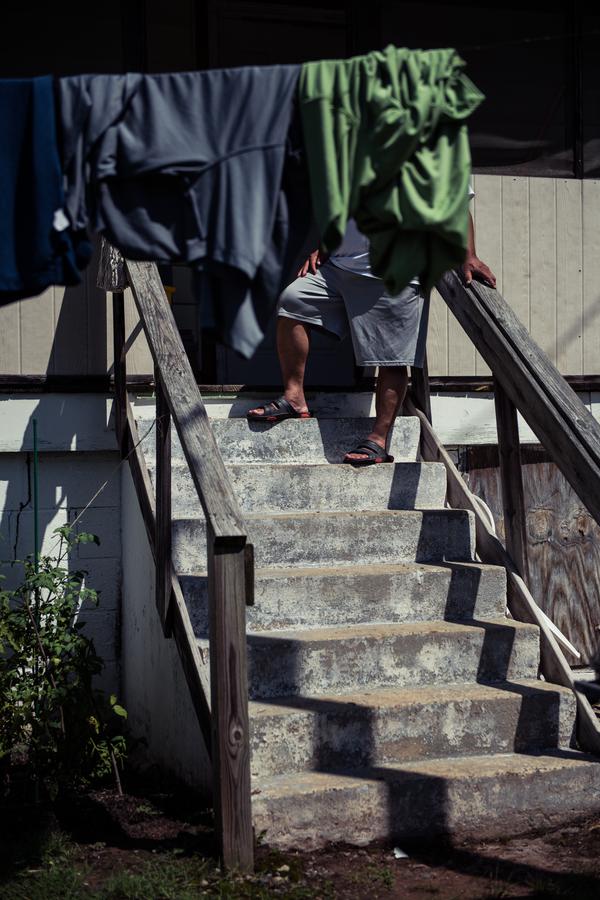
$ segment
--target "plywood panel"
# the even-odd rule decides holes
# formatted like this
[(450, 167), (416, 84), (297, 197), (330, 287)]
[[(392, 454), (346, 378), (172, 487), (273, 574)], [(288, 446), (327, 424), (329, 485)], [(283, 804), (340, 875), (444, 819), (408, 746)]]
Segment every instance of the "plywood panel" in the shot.
[[(535, 461), (536, 455), (543, 460), (543, 456), (532, 449), (530, 458), (525, 457), (523, 475), (527, 525), (527, 549), (529, 560), (529, 586), (534, 597), (542, 608), (581, 653), (583, 663), (587, 662), (596, 650), (600, 634), (600, 528), (554, 464), (546, 461)], [(472, 490), (485, 501), (492, 511), (499, 536), (504, 539), (503, 511), (496, 448), (472, 448), (467, 455), (468, 481)]]
[(21, 374), (20, 326), (20, 315), (18, 302), (0, 306), (0, 374)]
[(530, 270), (529, 249), (529, 179), (520, 178), (504, 175), (501, 179), (502, 199), (502, 291), (503, 295), (525, 327), (530, 328), (529, 291)]
[[(447, 336), (447, 347), (445, 357), (447, 361), (445, 371), (438, 371), (430, 366), (430, 374), (437, 374), (451, 375), (460, 374), (469, 374), (473, 375), (477, 373), (477, 355), (472, 343), (466, 336), (461, 327), (456, 321), (452, 314), (446, 311), (445, 321), (438, 313), (440, 323), (439, 328), (439, 334), (441, 338), (445, 327)], [(472, 200), (471, 209), (474, 220), (476, 220), (476, 204)], [(477, 176), (473, 176), (472, 181), (473, 188), (477, 193)], [(437, 358), (442, 360), (445, 356), (437, 349)]]
[(429, 326), (427, 344), (427, 351), (428, 367), (430, 375), (444, 376), (448, 374), (448, 309), (438, 292), (434, 289), (431, 295)]
[(26, 374), (53, 374), (52, 352), (54, 343), (54, 288), (49, 288), (38, 296), (20, 302), (21, 373)]
[[(472, 206), (475, 229), (475, 244), (478, 257), (490, 267), (497, 279), (498, 288), (501, 289), (502, 283), (503, 258), (502, 205), (502, 186), (500, 177), (477, 175), (472, 178), (475, 195)], [(476, 354), (475, 374), (480, 375), (489, 374), (490, 370), (479, 354)]]
[(110, 369), (113, 359), (112, 319), (112, 312), (111, 295), (96, 288), (97, 258), (97, 252), (86, 272), (85, 280), (86, 290), (87, 318), (87, 370), (89, 374), (104, 374)]
[(84, 284), (72, 287), (54, 287), (54, 334), (53, 361), (55, 374), (80, 374), (87, 372), (88, 347), (86, 338), (88, 310), (87, 295)]
[(530, 334), (555, 364), (557, 356), (556, 271), (556, 180), (547, 178), (531, 178), (529, 182), (529, 206), (530, 226), (529, 231), (530, 253)]
[[(154, 367), (152, 359), (143, 331), (131, 292), (128, 288), (125, 292), (125, 317), (127, 356), (127, 372), (131, 375), (147, 375), (154, 373)], [(112, 364), (112, 355), (110, 359)]]
[(583, 374), (600, 374), (600, 180), (582, 182), (583, 220)]
[(583, 307), (582, 246), (582, 198), (581, 181), (556, 179), (556, 210), (557, 232), (556, 260), (557, 298), (557, 367), (562, 374), (581, 374), (583, 359)]
[[(489, 375), (491, 371), (479, 353), (476, 350), (475, 359), (475, 373), (478, 375)], [(470, 205), (470, 209), (474, 227), (475, 239), (475, 247), (477, 252), (477, 206), (473, 198)], [(477, 190), (476, 184), (477, 180), (477, 176), (472, 176), (472, 186), (475, 191)]]

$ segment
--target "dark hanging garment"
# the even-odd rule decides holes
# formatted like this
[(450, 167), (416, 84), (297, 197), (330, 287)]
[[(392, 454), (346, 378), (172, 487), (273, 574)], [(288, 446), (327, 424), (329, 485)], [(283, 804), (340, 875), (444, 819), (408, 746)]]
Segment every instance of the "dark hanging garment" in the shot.
[(290, 138), (299, 66), (272, 66), (161, 75), (82, 76), (60, 80), (62, 129), (64, 133), (67, 209), (78, 227), (86, 221), (128, 257), (167, 263), (182, 262), (195, 267), (206, 320), (213, 320), (223, 341), (248, 358), (261, 341), (280, 292), (304, 249), (310, 222), (306, 172), (298, 158), (302, 142)]
[(79, 245), (79, 256), (75, 254), (67, 219), (63, 211), (64, 201), (61, 170), (56, 137), (55, 112), (52, 77), (46, 76), (32, 79), (0, 80), (0, 245), (0, 304), (37, 295), (51, 285), (74, 285), (80, 282), (79, 270), (89, 262), (91, 249), (88, 243)]

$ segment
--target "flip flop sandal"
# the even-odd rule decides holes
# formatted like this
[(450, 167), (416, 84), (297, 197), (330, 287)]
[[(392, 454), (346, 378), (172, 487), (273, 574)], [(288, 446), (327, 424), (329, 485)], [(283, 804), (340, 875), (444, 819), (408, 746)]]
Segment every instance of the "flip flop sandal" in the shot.
[(265, 411), (261, 414), (248, 412), (246, 417), (250, 421), (264, 421), (272, 423), (286, 419), (296, 418), (305, 419), (311, 418), (311, 413), (308, 411), (298, 413), (294, 408), (284, 397), (281, 397), (257, 408)]
[(343, 462), (356, 466), (361, 466), (384, 463), (389, 463), (394, 462), (394, 457), (390, 455), (379, 445), (373, 441), (364, 440), (353, 450), (349, 453), (357, 453), (364, 454), (366, 458), (360, 459), (356, 459), (348, 458), (348, 453), (344, 458)]

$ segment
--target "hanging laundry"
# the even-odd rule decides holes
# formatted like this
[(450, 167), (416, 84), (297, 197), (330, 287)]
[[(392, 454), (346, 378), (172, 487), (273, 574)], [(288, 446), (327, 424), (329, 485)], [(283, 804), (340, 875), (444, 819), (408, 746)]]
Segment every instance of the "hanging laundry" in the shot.
[(36, 295), (51, 285), (74, 285), (80, 282), (79, 270), (89, 263), (91, 248), (89, 243), (79, 243), (77, 255), (73, 246), (68, 220), (63, 210), (62, 176), (56, 134), (53, 81), (50, 75), (31, 79), (0, 79), (0, 130), (2, 134), (0, 145), (0, 305)]
[(182, 262), (193, 266), (203, 301), (204, 321), (213, 319), (222, 340), (248, 358), (261, 341), (280, 292), (310, 247), (311, 211), (298, 117), (293, 116), (300, 66), (271, 66), (160, 75), (81, 76), (59, 79), (67, 212), (75, 228), (88, 227), (103, 235), (127, 257), (166, 263)]
[(331, 253), (341, 243), (349, 219), (354, 218), (361, 232), (369, 238), (372, 272), (383, 279), (389, 294), (398, 294), (416, 274), (427, 292), (444, 272), (458, 266), (464, 261), (467, 243), (470, 154), (465, 122), (484, 97), (464, 73), (464, 63), (452, 49), (426, 51), (388, 48), (346, 60), (328, 60), (304, 64), (298, 86), (314, 213), (323, 249)]

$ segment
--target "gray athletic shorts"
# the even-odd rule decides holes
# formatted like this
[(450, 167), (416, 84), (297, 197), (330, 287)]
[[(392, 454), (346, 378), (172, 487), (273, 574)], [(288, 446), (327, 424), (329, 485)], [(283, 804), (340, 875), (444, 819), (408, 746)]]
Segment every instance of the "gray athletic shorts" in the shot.
[(418, 286), (410, 284), (394, 298), (386, 293), (381, 280), (349, 272), (329, 262), (319, 268), (316, 275), (308, 274), (295, 280), (281, 294), (277, 314), (318, 327), (340, 339), (350, 332), (357, 366), (405, 366), (422, 367), (425, 351), (429, 306), (429, 299), (424, 297)]

